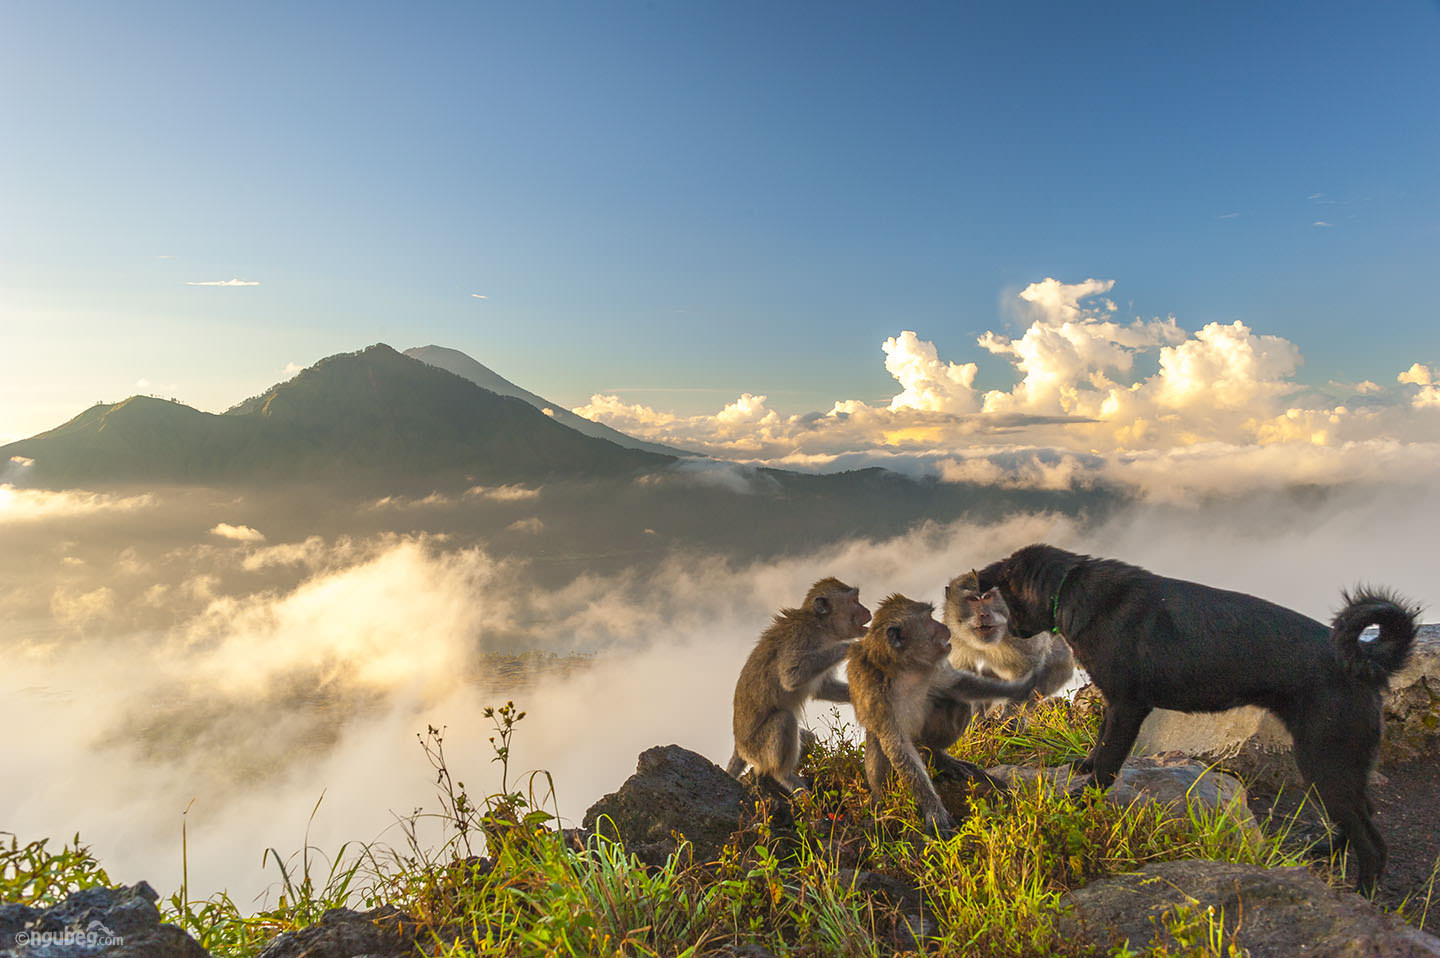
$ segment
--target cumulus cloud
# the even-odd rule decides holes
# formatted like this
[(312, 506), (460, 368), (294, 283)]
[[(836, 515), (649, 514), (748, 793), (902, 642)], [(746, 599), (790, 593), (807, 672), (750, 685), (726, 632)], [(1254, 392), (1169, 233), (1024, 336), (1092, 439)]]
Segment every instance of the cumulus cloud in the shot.
[(1411, 384), (1421, 386), (1429, 386), (1436, 383), (1436, 372), (1427, 365), (1416, 362), (1408, 369), (1400, 373), (1397, 377), (1397, 381), (1403, 384)]
[(1016, 481), (1027, 474), (1042, 486), (1059, 480), (1053, 463), (1022, 470), (990, 461), (986, 447), (1046, 448), (1057, 454), (1121, 456), (1194, 447), (1315, 446), (1327, 448), (1339, 475), (1355, 469), (1337, 460), (1364, 457), (1364, 443), (1440, 441), (1440, 423), (1422, 417), (1440, 406), (1440, 385), (1430, 367), (1417, 363), (1389, 390), (1368, 381), (1352, 385), (1330, 382), (1323, 395), (1296, 380), (1304, 359), (1297, 344), (1241, 321), (1208, 323), (1191, 333), (1174, 316), (1122, 318), (1110, 297), (1115, 281), (1095, 278), (1068, 284), (1052, 277), (1027, 285), (1011, 304), (1022, 327), (1016, 336), (991, 329), (977, 338), (976, 347), (1008, 368), (1013, 385), (979, 389), (980, 362), (949, 360), (916, 330), (904, 330), (880, 343), (885, 365), (898, 387), (887, 402), (837, 398), (828, 411), (787, 414), (771, 407), (766, 394), (746, 393), (709, 415), (680, 416), (611, 394), (597, 395), (575, 412), (635, 435), (743, 463), (814, 469), (907, 459), (899, 468), (957, 481)]
[(251, 543), (265, 541), (265, 535), (257, 530), (246, 525), (233, 525), (229, 523), (221, 522), (209, 530), (211, 535), (239, 542)]
[(1417, 409), (1431, 408), (1440, 409), (1440, 378), (1432, 367), (1417, 362), (1397, 377), (1400, 383), (1420, 387), (1410, 395), (1410, 404)]
[(248, 287), (259, 286), (261, 282), (255, 281), (242, 280), (238, 278), (233, 278), (229, 280), (219, 281), (195, 281), (187, 282), (186, 285), (193, 286), (228, 287)]
[(889, 410), (909, 409), (947, 413), (969, 413), (978, 410), (978, 401), (973, 384), (979, 367), (976, 363), (959, 364), (940, 361), (935, 345), (920, 339), (915, 332), (908, 330), (883, 342), (886, 369), (902, 387), (902, 391), (890, 400)]

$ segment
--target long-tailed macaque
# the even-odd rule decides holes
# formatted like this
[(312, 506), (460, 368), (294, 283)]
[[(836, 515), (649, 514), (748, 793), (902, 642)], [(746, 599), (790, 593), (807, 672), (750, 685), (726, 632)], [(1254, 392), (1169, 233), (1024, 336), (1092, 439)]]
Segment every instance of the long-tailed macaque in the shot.
[(734, 693), (733, 725), (735, 748), (726, 770), (737, 778), (748, 764), (789, 792), (806, 785), (796, 772), (811, 734), (800, 726), (805, 701), (816, 698), (837, 702), (849, 702), (849, 688), (833, 674), (856, 638), (863, 634), (871, 613), (859, 600), (859, 590), (833, 578), (825, 578), (812, 585), (800, 609), (782, 609), (763, 633), (741, 671)]

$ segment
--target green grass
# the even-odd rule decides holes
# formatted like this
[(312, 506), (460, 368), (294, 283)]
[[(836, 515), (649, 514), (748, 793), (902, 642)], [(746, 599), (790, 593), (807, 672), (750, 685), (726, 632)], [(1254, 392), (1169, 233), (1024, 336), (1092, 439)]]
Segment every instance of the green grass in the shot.
[[(278, 876), (276, 902), (248, 913), (224, 894), (193, 902), (184, 886), (161, 905), (167, 919), (184, 927), (217, 956), (254, 956), (274, 934), (312, 924), (330, 907), (393, 904), (430, 929), (428, 953), (449, 956), (704, 956), (732, 944), (757, 943), (779, 956), (880, 956), (915, 947), (935, 956), (1084, 954), (1057, 932), (1063, 894), (1072, 888), (1157, 861), (1197, 857), (1274, 866), (1299, 862), (1251, 825), (1242, 807), (1169, 811), (1150, 805), (1117, 806), (1090, 793), (1072, 797), (1039, 778), (1002, 794), (970, 797), (970, 812), (951, 839), (936, 842), (922, 832), (910, 799), (894, 789), (871, 805), (854, 731), (836, 726), (807, 761), (817, 786), (794, 803), (794, 828), (780, 828), (760, 807), (716, 862), (697, 861), (686, 844), (660, 868), (644, 867), (619, 844), (595, 836), (579, 849), (553, 828), (554, 782), (544, 773), (512, 778), (509, 747), (524, 714), (509, 704), (486, 712), (496, 727), (491, 743), (502, 774), (500, 792), (473, 800), (446, 765), (442, 729), (431, 728), (420, 742), (434, 769), (438, 809), (447, 839), (438, 847), (425, 847), (416, 837), (417, 816), (405, 823), (399, 848), (351, 843), (327, 857), (309, 845), (288, 858), (268, 849), (263, 863)], [(1024, 722), (980, 721), (956, 747), (956, 755), (982, 763), (1060, 764), (1080, 757), (1095, 735), (1093, 719), (1073, 717), (1066, 703), (1050, 702), (1031, 710)], [(42, 905), (109, 878), (79, 840), (54, 850), (44, 841), (22, 845), (0, 846), (0, 899)], [(1172, 950), (1116, 954), (1228, 956), (1236, 951), (1218, 914), (1199, 909), (1167, 913), (1161, 921), (1177, 943)], [(922, 892), (930, 933), (917, 946), (898, 904), (856, 886), (868, 872)]]

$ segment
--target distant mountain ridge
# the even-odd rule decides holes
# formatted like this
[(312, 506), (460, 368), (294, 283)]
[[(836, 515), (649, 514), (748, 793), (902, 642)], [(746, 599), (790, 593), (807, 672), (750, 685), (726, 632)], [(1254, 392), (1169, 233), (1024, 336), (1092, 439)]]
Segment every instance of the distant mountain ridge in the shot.
[(669, 456), (694, 456), (694, 453), (638, 439), (607, 426), (582, 417), (507, 380), (461, 351), (435, 345), (406, 349), (403, 354), (453, 373), (497, 394), (520, 399), (551, 416), (554, 420), (593, 438), (609, 440), (625, 447)]
[(445, 474), (471, 476), (478, 482), (534, 483), (555, 477), (608, 477), (640, 474), (668, 465), (673, 457), (630, 448), (582, 434), (550, 418), (520, 399), (499, 395), (453, 373), (378, 344), (358, 352), (331, 356), (218, 416), (179, 403), (138, 396), (113, 404), (97, 404), (56, 429), (0, 447), (0, 463), (14, 456), (34, 460), (29, 479), (44, 486), (86, 482), (193, 482), (222, 484), (241, 480), (424, 480)]

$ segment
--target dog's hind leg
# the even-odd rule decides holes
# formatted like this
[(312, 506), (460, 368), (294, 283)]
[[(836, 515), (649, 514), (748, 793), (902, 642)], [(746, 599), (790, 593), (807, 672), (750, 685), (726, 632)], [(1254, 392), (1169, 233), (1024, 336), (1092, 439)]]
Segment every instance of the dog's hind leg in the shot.
[(1087, 761), (1093, 776), (1092, 783), (1104, 790), (1111, 785), (1134, 744), (1144, 720), (1151, 711), (1151, 707), (1131, 702), (1115, 701), (1108, 703), (1101, 735)]
[(1366, 793), (1369, 761), (1375, 746), (1356, 748), (1354, 744), (1326, 741), (1324, 735), (1311, 735), (1303, 729), (1295, 737), (1295, 759), (1301, 772), (1312, 784), (1324, 807), (1326, 813), (1339, 829), (1339, 840), (1331, 845), (1336, 849), (1348, 847), (1357, 860), (1357, 891), (1370, 896), (1384, 868), (1387, 856), (1386, 845), (1373, 821), (1371, 804)]

